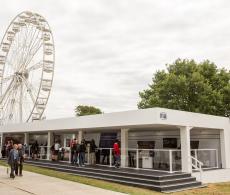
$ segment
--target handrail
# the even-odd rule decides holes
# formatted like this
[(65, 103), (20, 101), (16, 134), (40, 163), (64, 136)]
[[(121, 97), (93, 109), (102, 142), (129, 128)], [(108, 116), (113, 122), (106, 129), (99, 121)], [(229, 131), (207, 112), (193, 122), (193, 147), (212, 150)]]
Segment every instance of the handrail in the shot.
[[(139, 169), (139, 158), (141, 154), (140, 152), (143, 151), (164, 152), (169, 152), (167, 153), (168, 155), (169, 171), (167, 171), (171, 173), (174, 172), (173, 169), (173, 152), (181, 152), (181, 149), (150, 149), (132, 148), (120, 148), (122, 154), (123, 150), (126, 152), (131, 151), (136, 153), (136, 169)], [(189, 151), (195, 151), (195, 156), (192, 156), (188, 157), (191, 159), (191, 165), (194, 169), (199, 171), (200, 173), (200, 179), (202, 182), (202, 173), (203, 171), (202, 166), (205, 164), (197, 159), (197, 151), (218, 151), (215, 149), (210, 149), (204, 148), (206, 149), (192, 149)], [(113, 148), (105, 148), (99, 147), (95, 149), (98, 150), (109, 150), (109, 166), (112, 167)], [(50, 158), (50, 151), (47, 150), (51, 147), (49, 146), (39, 146), (39, 150), (41, 148), (47, 148), (46, 154), (47, 156), (47, 160), (51, 159)], [(87, 163), (90, 164), (90, 149), (87, 145), (87, 152), (86, 150), (87, 158)], [(31, 145), (28, 145), (28, 148), (29, 152), (28, 156), (30, 159), (30, 153)], [(71, 159), (71, 155), (70, 150), (67, 150), (68, 153), (69, 151), (69, 163)], [(218, 160), (218, 156), (216, 153), (217, 157), (215, 158)], [(69, 147), (64, 147), (69, 149), (71, 148)], [(217, 165), (218, 163), (218, 161), (217, 160)]]
[(216, 151), (218, 149), (209, 149), (205, 148), (203, 149), (191, 149), (191, 151), (196, 151), (194, 150), (201, 151)]
[[(200, 174), (200, 180), (202, 183), (202, 176), (203, 170), (202, 169), (203, 163), (194, 157), (193, 156), (189, 156), (191, 157), (191, 163), (192, 167), (196, 169), (197, 170), (199, 170)], [(195, 164), (193, 164), (193, 159), (195, 162)]]
[[(178, 152), (182, 150), (179, 149), (148, 149), (134, 148), (120, 148), (123, 149), (130, 151), (138, 151), (136, 150), (141, 151), (163, 151), (168, 152), (170, 150), (173, 152), (175, 151), (175, 152), (179, 151)], [(96, 150), (107, 150), (112, 149), (114, 148), (96, 148)]]
[[(148, 148), (150, 149), (133, 148), (123, 148), (130, 151), (142, 150), (140, 151), (166, 151), (166, 152), (170, 150), (173, 152), (179, 152), (182, 150), (180, 149), (169, 149), (171, 148), (167, 149), (152, 149)], [(191, 149), (191, 151), (197, 151), (195, 150), (200, 151), (215, 151), (218, 149), (207, 149), (203, 148), (205, 149)], [(95, 149), (98, 150), (109, 150), (114, 148), (103, 148), (99, 147)], [(37, 146), (40, 148), (44, 147), (45, 148), (51, 148), (51, 146)], [(26, 147), (30, 147), (33, 145), (29, 145)], [(66, 148), (71, 148), (69, 147), (63, 147)]]
[[(149, 149), (133, 148), (123, 148), (123, 149), (131, 151), (141, 150), (142, 151), (166, 151), (166, 152), (170, 150), (173, 152), (179, 152), (182, 150), (180, 149), (170, 149), (172, 148), (164, 149), (150, 149), (149, 147)], [(208, 149), (204, 148), (206, 149), (191, 149), (191, 151), (217, 151), (217, 149)], [(104, 150), (114, 149), (112, 148), (103, 148), (99, 147), (95, 149), (100, 150), (106, 149)]]

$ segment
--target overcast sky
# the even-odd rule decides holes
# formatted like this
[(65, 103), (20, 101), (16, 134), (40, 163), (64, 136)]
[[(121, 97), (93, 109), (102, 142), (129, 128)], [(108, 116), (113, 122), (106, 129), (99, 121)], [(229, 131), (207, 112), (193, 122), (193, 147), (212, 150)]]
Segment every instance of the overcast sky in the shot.
[(138, 92), (144, 89), (151, 81), (152, 75), (156, 70), (164, 69), (166, 63), (171, 63), (178, 58), (185, 58), (194, 59), (199, 62), (208, 59), (214, 62), (220, 67), (230, 68), (230, 0), (127, 0), (30, 0), (1, 0), (0, 23), (0, 36), (2, 37), (11, 20), (19, 13), (26, 10), (36, 12), (44, 16), (50, 24), (55, 39), (56, 57), (54, 83), (46, 111), (46, 119), (74, 116), (74, 105), (84, 104), (97, 106), (105, 112), (110, 112), (137, 109), (137, 103), (139, 99)]

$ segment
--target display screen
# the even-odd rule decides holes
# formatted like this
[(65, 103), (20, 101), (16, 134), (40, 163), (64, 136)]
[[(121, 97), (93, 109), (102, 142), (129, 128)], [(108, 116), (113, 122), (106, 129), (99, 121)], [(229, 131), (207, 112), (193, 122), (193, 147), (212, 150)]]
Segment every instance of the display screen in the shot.
[(104, 148), (112, 148), (114, 143), (117, 138), (117, 133), (101, 133), (100, 138), (100, 140), (99, 147)]
[(163, 138), (163, 148), (177, 148), (177, 138)]
[(141, 149), (154, 149), (155, 147), (155, 141), (138, 141), (138, 148)]

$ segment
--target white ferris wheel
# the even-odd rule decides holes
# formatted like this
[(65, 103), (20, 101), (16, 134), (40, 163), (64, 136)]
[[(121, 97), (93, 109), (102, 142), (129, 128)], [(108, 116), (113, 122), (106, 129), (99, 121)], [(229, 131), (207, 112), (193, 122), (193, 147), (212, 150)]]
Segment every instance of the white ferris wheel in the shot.
[(0, 47), (0, 106), (1, 124), (27, 122), (35, 120), (40, 120), (46, 107), (50, 94), (53, 81), (55, 55), (53, 37), (48, 22), (41, 15), (27, 11), (25, 11), (15, 17), (8, 27), (2, 40)]

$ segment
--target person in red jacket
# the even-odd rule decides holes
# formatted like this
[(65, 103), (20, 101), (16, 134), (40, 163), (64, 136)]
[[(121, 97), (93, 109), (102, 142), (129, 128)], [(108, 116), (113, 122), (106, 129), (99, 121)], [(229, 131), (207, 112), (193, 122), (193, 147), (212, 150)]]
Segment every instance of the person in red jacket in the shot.
[(115, 159), (115, 168), (119, 168), (120, 164), (120, 151), (119, 142), (120, 141), (116, 140), (113, 146), (114, 155)]

